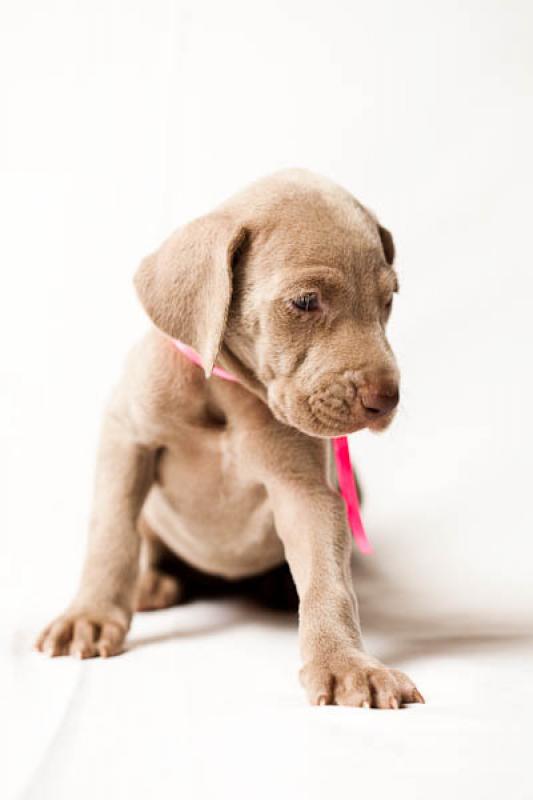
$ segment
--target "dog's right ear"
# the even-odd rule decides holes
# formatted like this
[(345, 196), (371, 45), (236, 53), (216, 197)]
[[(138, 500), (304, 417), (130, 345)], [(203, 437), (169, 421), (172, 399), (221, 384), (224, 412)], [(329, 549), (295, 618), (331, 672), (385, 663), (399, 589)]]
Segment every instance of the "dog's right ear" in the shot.
[(392, 266), (395, 258), (395, 247), (393, 237), (389, 230), (378, 223), (378, 231), (386, 260), (389, 266)]
[(195, 220), (177, 231), (153, 254), (143, 260), (135, 276), (134, 281), (138, 295), (147, 313), (158, 328), (173, 338), (178, 339), (193, 347), (200, 354), (206, 375), (210, 375), (223, 338), (232, 292), (232, 261), (246, 234), (245, 228), (236, 224), (229, 215), (215, 212)]

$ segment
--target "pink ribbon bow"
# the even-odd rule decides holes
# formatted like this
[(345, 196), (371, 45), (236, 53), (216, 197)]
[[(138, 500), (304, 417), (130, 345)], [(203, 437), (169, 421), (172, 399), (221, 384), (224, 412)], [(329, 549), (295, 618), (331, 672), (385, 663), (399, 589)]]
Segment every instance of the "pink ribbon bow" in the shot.
[[(361, 553), (366, 555), (372, 553), (372, 547), (365, 532), (360, 513), (360, 507), (355, 480), (354, 472), (352, 467), (347, 436), (333, 438), (333, 446), (340, 492), (345, 502), (349, 524), (355, 541)], [(173, 339), (172, 341), (177, 350), (193, 363), (201, 367), (203, 366), (199, 355), (194, 349), (180, 341)], [(212, 374), (227, 381), (238, 382), (238, 378), (218, 366), (214, 366)]]

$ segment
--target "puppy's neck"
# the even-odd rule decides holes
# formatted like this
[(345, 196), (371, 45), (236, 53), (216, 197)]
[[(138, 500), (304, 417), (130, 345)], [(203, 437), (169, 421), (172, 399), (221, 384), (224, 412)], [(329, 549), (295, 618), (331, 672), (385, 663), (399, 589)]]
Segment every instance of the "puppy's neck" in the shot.
[(267, 403), (267, 392), (266, 388), (257, 377), (252, 369), (245, 364), (243, 360), (236, 355), (228, 345), (227, 342), (224, 342), (218, 355), (217, 361), (223, 369), (229, 372), (237, 378), (241, 384), (253, 394), (265, 403)]

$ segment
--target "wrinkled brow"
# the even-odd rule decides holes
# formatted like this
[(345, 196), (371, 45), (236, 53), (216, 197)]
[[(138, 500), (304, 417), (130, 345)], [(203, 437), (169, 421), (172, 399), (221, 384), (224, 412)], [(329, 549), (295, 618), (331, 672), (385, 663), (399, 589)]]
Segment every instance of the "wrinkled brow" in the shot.
[(289, 292), (303, 287), (308, 288), (344, 290), (348, 287), (350, 282), (348, 276), (338, 269), (321, 265), (317, 265), (316, 267), (310, 266), (300, 269), (295, 269), (293, 274), (283, 282), (283, 290)]

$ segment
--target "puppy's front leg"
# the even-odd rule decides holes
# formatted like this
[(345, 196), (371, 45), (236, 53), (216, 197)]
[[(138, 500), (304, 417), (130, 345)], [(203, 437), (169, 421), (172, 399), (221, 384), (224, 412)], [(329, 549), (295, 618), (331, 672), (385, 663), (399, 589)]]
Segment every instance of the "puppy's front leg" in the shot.
[(65, 613), (50, 624), (42, 633), (36, 643), (38, 649), (52, 656), (71, 654), (80, 658), (114, 655), (121, 651), (133, 610), (133, 599), (138, 568), (140, 539), (137, 529), (137, 519), (152, 479), (154, 458), (153, 450), (139, 444), (120, 416), (111, 410), (104, 421), (96, 471), (95, 496), (89, 534), (88, 550), (79, 589), (75, 599)]
[(297, 587), (300, 600), (300, 643), (303, 665), (300, 676), (311, 703), (387, 708), (397, 708), (403, 703), (424, 701), (409, 678), (400, 671), (388, 668), (363, 651), (357, 603), (352, 584), (350, 564), (351, 542), (342, 499), (325, 485), (309, 485), (304, 482), (280, 482), (270, 488), (277, 530), (284, 544), (286, 556)]

